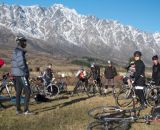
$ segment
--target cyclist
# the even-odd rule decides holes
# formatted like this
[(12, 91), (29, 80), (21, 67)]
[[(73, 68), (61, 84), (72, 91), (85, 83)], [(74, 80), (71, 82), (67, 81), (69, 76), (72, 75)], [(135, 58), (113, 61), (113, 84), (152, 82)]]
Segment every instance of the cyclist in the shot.
[(156, 55), (152, 57), (153, 66), (152, 69), (152, 79), (155, 83), (156, 85), (160, 85), (160, 64), (158, 60), (158, 56)]
[(97, 84), (98, 85), (100, 94), (101, 94), (101, 85), (102, 87), (101, 83), (100, 72), (100, 67), (94, 63), (92, 63), (90, 67), (90, 71), (89, 78), (93, 78), (94, 82), (95, 80)]
[(16, 114), (20, 114), (22, 113), (20, 103), (20, 98), (22, 91), (22, 89), (24, 89), (25, 97), (24, 109), (24, 113), (25, 115), (30, 114), (34, 114), (30, 112), (29, 111), (29, 102), (31, 91), (31, 90), (28, 78), (29, 78), (29, 71), (28, 66), (27, 64), (25, 55), (26, 53), (25, 49), (27, 45), (26, 43), (27, 41), (25, 37), (21, 36), (17, 36), (16, 38), (17, 46), (13, 52), (12, 59), (12, 63), (11, 74), (15, 77), (16, 83)]
[(105, 88), (105, 95), (107, 92), (108, 86), (112, 86), (110, 87), (114, 88), (114, 79), (117, 74), (116, 68), (113, 66), (111, 61), (110, 60), (106, 63), (108, 63), (107, 67), (105, 67), (105, 69), (104, 74), (106, 79), (105, 86), (106, 90)]
[(78, 81), (73, 91), (73, 95), (75, 93), (81, 82), (85, 83), (85, 87), (89, 86), (88, 85), (88, 81), (87, 74), (83, 67), (80, 67), (80, 68), (76, 74), (76, 76), (78, 79)]
[(138, 97), (140, 101), (140, 103), (142, 107), (146, 107), (146, 102), (143, 89), (144, 89), (145, 83), (145, 65), (141, 59), (142, 55), (143, 54), (139, 51), (135, 51), (134, 53), (135, 65), (135, 71), (134, 76), (135, 80), (134, 82), (135, 88), (135, 92)]
[(47, 67), (42, 76), (44, 81), (44, 85), (47, 86), (51, 83), (52, 80), (54, 80), (54, 77), (52, 68), (52, 64), (50, 62)]

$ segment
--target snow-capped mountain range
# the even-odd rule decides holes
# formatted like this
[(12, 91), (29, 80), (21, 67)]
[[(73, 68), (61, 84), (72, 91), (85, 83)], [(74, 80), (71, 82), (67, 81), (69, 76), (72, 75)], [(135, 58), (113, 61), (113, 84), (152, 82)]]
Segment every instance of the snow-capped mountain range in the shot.
[[(0, 4), (0, 31), (4, 31), (4, 28), (11, 31), (15, 35), (21, 33), (29, 38), (39, 40), (44, 44), (42, 48), (48, 50), (48, 52), (55, 51), (65, 54), (69, 55), (84, 56), (89, 56), (112, 60), (122, 62), (128, 61), (128, 59), (136, 49), (142, 51), (144, 56), (144, 60), (149, 63), (153, 54), (159, 54), (160, 48), (160, 33), (149, 33), (141, 31), (131, 26), (121, 24), (119, 21), (99, 19), (94, 16), (87, 16), (78, 14), (74, 9), (67, 8), (60, 4), (56, 4), (52, 6), (47, 8), (36, 5), (32, 6), (26, 6), (10, 5)], [(37, 42), (32, 49), (36, 49)]]

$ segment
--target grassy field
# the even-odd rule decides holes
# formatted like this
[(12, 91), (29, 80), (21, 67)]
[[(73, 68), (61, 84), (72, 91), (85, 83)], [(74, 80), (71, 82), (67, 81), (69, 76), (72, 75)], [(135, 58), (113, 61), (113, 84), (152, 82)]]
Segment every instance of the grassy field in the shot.
[[(114, 99), (111, 95), (104, 97), (99, 96), (91, 97), (90, 98), (86, 95), (76, 96), (76, 95), (72, 97), (68, 95), (64, 95), (59, 97), (58, 97), (49, 102), (45, 103), (39, 103), (41, 104), (34, 103), (34, 102), (30, 104), (30, 109), (32, 112), (36, 112), (36, 115), (30, 115), (26, 116), (22, 115), (16, 115), (15, 112), (15, 108), (14, 106), (10, 106), (6, 109), (0, 111), (0, 130), (85, 130), (87, 126), (87, 125), (92, 119), (87, 115), (87, 111), (92, 108), (95, 107), (103, 105), (115, 105)], [(131, 128), (131, 130), (159, 130), (160, 128), (160, 124), (156, 123), (152, 123), (151, 125), (147, 125), (143, 123), (134, 123)], [(141, 112), (141, 114), (149, 113), (150, 109), (151, 108), (149, 108)]]

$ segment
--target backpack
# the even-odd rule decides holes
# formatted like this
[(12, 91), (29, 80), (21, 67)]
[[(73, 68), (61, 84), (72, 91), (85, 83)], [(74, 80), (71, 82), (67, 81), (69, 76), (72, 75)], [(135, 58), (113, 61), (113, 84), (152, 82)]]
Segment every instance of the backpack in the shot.
[(34, 98), (36, 102), (48, 102), (50, 100), (44, 96), (46, 95), (44, 95), (40, 94), (36, 94)]

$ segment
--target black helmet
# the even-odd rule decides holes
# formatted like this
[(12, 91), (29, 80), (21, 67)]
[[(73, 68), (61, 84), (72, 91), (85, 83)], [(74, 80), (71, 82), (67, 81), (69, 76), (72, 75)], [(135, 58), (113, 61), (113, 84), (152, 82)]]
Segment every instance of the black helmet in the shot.
[(158, 55), (154, 55), (152, 58), (152, 60), (158, 60)]
[(25, 42), (28, 40), (23, 36), (17, 36), (16, 39), (17, 43), (18, 41), (22, 42), (20, 41)]
[(140, 51), (135, 51), (134, 54), (134, 56), (140, 56), (141, 58), (142, 54)]
[(23, 48), (27, 47), (26, 46), (26, 41), (27, 41), (25, 37), (23, 36), (18, 36), (16, 37), (16, 41), (19, 47), (20, 46)]

